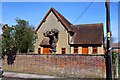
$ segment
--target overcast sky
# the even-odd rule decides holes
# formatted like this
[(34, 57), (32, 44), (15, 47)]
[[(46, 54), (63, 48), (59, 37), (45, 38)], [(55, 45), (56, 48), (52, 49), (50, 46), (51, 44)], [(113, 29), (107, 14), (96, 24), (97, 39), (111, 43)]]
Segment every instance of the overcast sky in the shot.
[[(2, 23), (5, 24), (7, 23), (10, 27), (11, 26), (16, 24), (15, 19), (17, 17), (22, 18), (20, 19), (24, 19), (28, 21), (29, 21), (30, 24), (35, 26), (36, 29), (37, 27), (47, 12), (51, 7), (53, 7), (60, 13), (68, 20), (72, 23), (75, 24), (85, 24), (100, 23), (104, 23), (104, 32), (106, 31), (106, 27), (105, 29), (106, 24), (105, 21), (106, 23), (105, 4), (104, 2), (93, 2), (92, 4), (77, 22), (73, 23), (82, 13), (88, 6), (92, 2), (36, 2), (38, 3), (34, 2), (2, 2)], [(112, 2), (111, 5), (110, 10), (111, 8), (111, 24), (112, 36), (116, 38), (116, 41), (119, 41), (117, 40), (118, 38), (118, 3), (116, 2)]]

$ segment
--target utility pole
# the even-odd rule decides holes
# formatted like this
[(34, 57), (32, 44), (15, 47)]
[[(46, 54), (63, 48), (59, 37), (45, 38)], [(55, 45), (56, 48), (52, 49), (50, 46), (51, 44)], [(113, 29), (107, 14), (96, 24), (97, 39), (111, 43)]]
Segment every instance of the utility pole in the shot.
[(106, 80), (112, 80), (112, 61), (111, 48), (112, 50), (111, 45), (111, 37), (110, 24), (110, 0), (106, 0), (105, 7), (106, 5), (106, 21), (107, 35), (107, 46), (106, 59)]

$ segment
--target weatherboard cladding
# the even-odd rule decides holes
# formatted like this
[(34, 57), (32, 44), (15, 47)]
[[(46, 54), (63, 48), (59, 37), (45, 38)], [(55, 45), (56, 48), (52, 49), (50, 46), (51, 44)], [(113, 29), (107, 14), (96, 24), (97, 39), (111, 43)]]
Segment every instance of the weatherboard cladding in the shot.
[[(74, 25), (73, 25), (65, 18), (57, 11), (53, 8), (51, 8), (45, 16), (41, 22), (36, 30), (36, 32), (38, 31), (43, 22), (45, 22), (45, 21), (47, 17), (50, 13), (52, 11), (58, 20), (59, 21), (60, 21), (62, 25), (63, 25), (68, 32), (72, 32), (75, 34), (73, 35), (71, 40), (72, 40), (70, 44), (72, 45), (77, 44), (77, 45), (81, 44), (79, 45), (84, 44), (103, 44), (104, 37), (103, 28), (103, 23), (91, 24)], [(49, 45), (49, 43), (48, 39), (44, 39), (40, 44), (41, 45)]]

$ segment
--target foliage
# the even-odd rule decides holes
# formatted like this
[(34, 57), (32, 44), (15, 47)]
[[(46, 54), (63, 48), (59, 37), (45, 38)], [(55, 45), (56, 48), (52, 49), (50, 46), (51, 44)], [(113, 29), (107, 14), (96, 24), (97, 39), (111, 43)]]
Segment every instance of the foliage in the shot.
[(112, 63), (115, 64), (116, 63), (117, 53), (114, 51), (112, 51)]
[(2, 24), (0, 22), (0, 55), (1, 57), (2, 49), (2, 35), (1, 34)]
[(118, 65), (118, 71), (119, 73), (118, 72), (119, 76), (119, 80), (120, 78), (120, 62)]
[(13, 64), (13, 62), (15, 58), (16, 53), (18, 52), (23, 53), (27, 53), (29, 51), (33, 51), (34, 46), (33, 46), (35, 42), (36, 38), (35, 32), (33, 26), (29, 25), (29, 23), (27, 21), (23, 20), (17, 18), (16, 20), (17, 24), (16, 25), (11, 27), (6, 24), (4, 25), (3, 26), (2, 30), (3, 32), (2, 37), (3, 35), (2, 44), (2, 57), (3, 59), (5, 55), (7, 55), (8, 63), (9, 64)]
[(0, 55), (1, 57), (2, 49), (2, 37), (0, 33)]
[(2, 42), (2, 57), (3, 59), (6, 54), (7, 56), (8, 64), (13, 64), (13, 60), (15, 59), (15, 55), (17, 51), (14, 41), (14, 37), (12, 31), (12, 27), (10, 27), (6, 24), (4, 25), (3, 26), (2, 30), (3, 32), (2, 37), (3, 35)]
[(29, 23), (27, 21), (16, 18), (18, 19), (16, 19), (17, 25), (16, 25), (12, 27), (16, 30), (13, 32), (15, 32), (14, 36), (15, 34), (16, 43), (18, 50), (20, 53), (27, 53), (29, 51), (33, 51), (34, 46), (32, 45), (35, 43), (36, 35), (34, 34), (35, 32), (33, 27), (29, 25)]

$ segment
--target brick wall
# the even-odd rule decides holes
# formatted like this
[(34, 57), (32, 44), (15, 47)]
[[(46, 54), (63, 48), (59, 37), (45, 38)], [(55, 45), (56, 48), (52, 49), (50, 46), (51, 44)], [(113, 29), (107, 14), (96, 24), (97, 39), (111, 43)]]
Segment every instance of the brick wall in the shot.
[(3, 60), (3, 67), (5, 71), (14, 71), (19, 72), (32, 73), (45, 75), (49, 75), (63, 77), (68, 77), (85, 78), (105, 78), (106, 71), (105, 66), (105, 59), (103, 55), (75, 55), (71, 54), (67, 55), (54, 55), (56, 54), (50, 55), (35, 55), (29, 54), (31, 55), (18, 55), (17, 54), (16, 59), (13, 65), (7, 65), (7, 64), (6, 60)]

